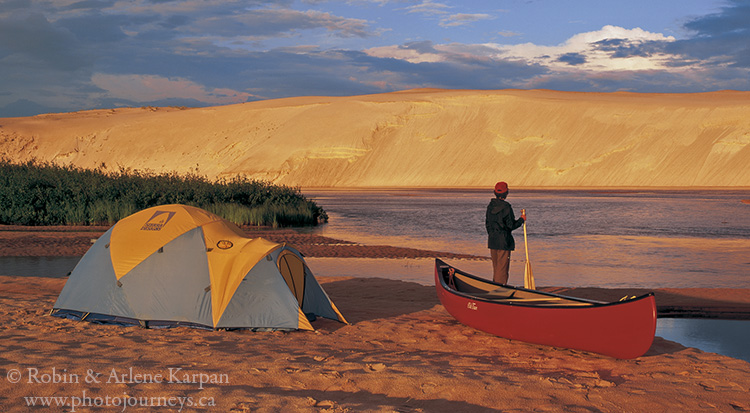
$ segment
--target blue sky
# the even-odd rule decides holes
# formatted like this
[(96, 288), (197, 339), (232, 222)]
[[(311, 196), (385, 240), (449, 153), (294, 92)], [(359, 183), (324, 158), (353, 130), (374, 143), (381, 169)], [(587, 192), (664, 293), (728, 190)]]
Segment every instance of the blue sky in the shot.
[(338, 1), (312, 0), (1, 0), (0, 5), (0, 116), (25, 116), (39, 113), (130, 106), (207, 106), (303, 95), (357, 95), (427, 87), (458, 89), (550, 89), (571, 91), (698, 92), (729, 89), (750, 91), (750, 0), (575, 0), (480, 0), (476, 1), (432, 0), (360, 0)]

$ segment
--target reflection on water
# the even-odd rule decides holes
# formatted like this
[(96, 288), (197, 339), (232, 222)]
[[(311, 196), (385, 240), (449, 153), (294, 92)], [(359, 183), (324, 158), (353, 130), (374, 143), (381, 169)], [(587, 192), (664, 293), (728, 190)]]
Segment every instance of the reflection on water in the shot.
[(750, 346), (746, 343), (750, 342), (750, 321), (742, 320), (684, 319), (680, 318), (659, 318), (657, 325), (656, 335), (672, 341), (678, 342), (683, 345), (744, 360), (750, 362)]
[[(750, 206), (741, 201), (750, 198), (749, 190), (704, 191), (564, 191), (512, 190), (508, 200), (519, 214), (522, 207), (528, 210), (529, 220), (527, 227), (530, 259), (537, 285), (664, 288), (699, 287), (750, 288)], [(368, 244), (381, 244), (487, 256), (484, 216), (491, 194), (484, 190), (375, 189), (371, 190), (310, 190), (302, 192), (327, 210), (330, 217), (329, 223), (309, 230), (330, 237)], [(517, 248), (512, 257), (511, 282), (522, 283), (524, 264), (523, 232), (520, 228), (515, 233)]]
[(49, 277), (63, 277), (72, 271), (79, 261), (81, 257), (0, 257), (0, 275), (28, 276)]
[[(341, 258), (305, 257), (306, 262), (316, 276), (344, 276), (381, 278), (406, 281), (430, 286), (434, 285), (434, 273), (435, 263), (434, 259), (421, 258), (417, 259), (389, 259), (367, 258)], [(486, 274), (491, 266), (490, 261), (466, 260), (454, 261), (461, 269), (471, 273), (480, 274)]]

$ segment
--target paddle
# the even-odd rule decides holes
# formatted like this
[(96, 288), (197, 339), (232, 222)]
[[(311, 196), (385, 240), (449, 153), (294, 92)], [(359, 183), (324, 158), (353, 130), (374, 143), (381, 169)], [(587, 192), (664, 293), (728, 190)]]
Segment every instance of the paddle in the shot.
[[(529, 257), (527, 237), (526, 223), (524, 219), (523, 229), (524, 233), (524, 240), (526, 255), (526, 262), (524, 274), (524, 288), (535, 290), (535, 284), (530, 262)], [(523, 209), (521, 214), (525, 215), (525, 209)]]

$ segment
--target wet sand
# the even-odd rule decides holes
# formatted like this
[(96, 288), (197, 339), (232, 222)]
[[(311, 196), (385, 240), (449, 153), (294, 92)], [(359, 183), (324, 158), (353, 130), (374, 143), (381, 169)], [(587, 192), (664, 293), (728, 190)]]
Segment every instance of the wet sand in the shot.
[[(433, 286), (377, 278), (329, 277), (318, 273), (318, 280), (351, 324), (322, 320), (314, 321), (315, 332), (212, 331), (186, 328), (148, 329), (91, 324), (47, 316), (66, 279), (57, 278), (0, 276), (0, 406), (3, 411), (29, 411), (25, 398), (40, 396), (68, 397), (66, 406), (47, 407), (39, 411), (71, 411), (71, 402), (88, 403), (95, 407), (75, 407), (75, 411), (179, 411), (212, 411), (411, 412), (502, 411), (750, 411), (750, 363), (691, 348), (657, 337), (647, 354), (634, 360), (620, 360), (584, 352), (529, 344), (495, 337), (459, 324), (439, 304)], [(0, 254), (8, 256), (80, 256), (106, 228), (52, 228), (0, 227)], [(749, 290), (664, 289), (656, 291), (659, 313), (749, 319), (750, 310)], [(289, 230), (245, 229), (250, 234), (293, 244), (308, 256), (397, 258), (435, 256), (450, 259), (472, 259), (442, 253), (382, 246), (365, 246)], [(636, 290), (546, 288), (583, 297), (617, 299)]]

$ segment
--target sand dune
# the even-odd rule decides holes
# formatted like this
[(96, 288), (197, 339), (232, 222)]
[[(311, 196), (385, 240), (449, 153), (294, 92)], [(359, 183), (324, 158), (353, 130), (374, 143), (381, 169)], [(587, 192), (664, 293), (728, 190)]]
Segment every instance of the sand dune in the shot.
[(469, 91), (417, 90), (394, 93), (348, 97), (302, 97), (198, 109), (160, 108), (130, 108), (0, 119), (0, 156), (19, 162), (32, 158), (90, 168), (102, 166), (114, 171), (121, 167), (153, 171), (195, 172), (213, 178), (241, 174), (286, 185), (349, 187), (386, 186), (487, 186), (504, 179), (516, 187), (643, 186), (750, 186), (750, 92), (721, 92), (698, 94), (602, 94), (544, 91)]

